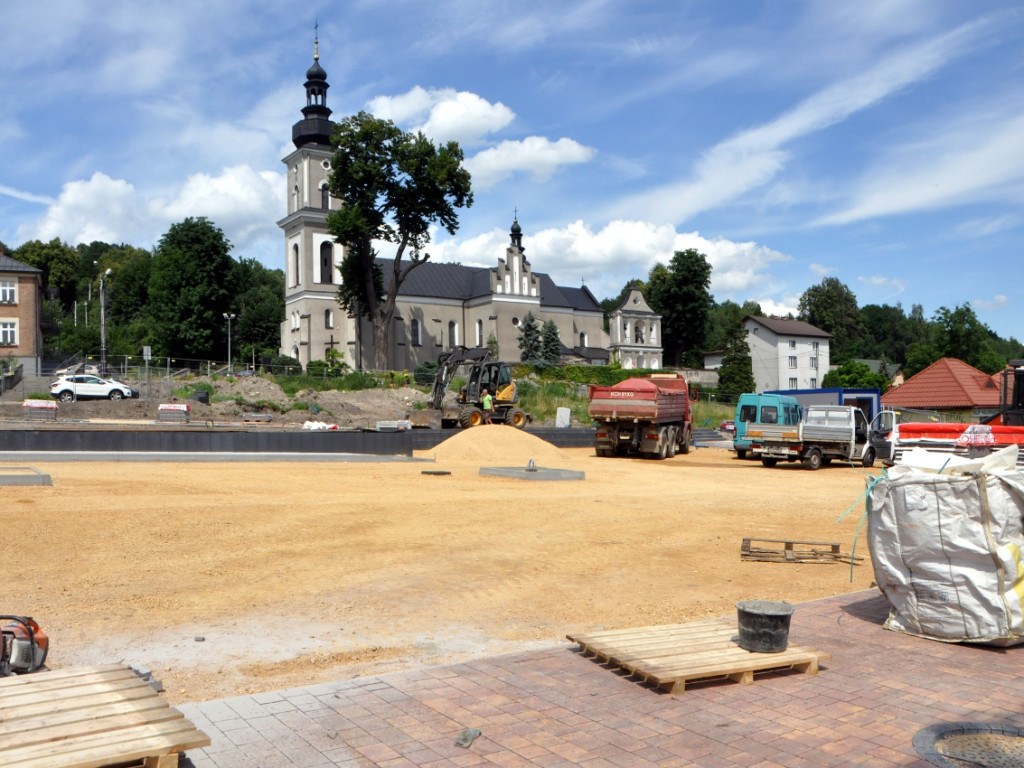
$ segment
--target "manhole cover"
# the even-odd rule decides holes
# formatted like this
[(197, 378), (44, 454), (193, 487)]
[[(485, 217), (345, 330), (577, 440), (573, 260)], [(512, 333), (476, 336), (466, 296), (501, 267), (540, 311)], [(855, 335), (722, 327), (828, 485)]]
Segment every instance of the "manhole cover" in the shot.
[(1009, 725), (976, 723), (961, 723), (935, 726), (921, 730), (914, 736), (913, 743), (919, 755), (930, 763), (941, 768), (1018, 768), (1024, 765), (1024, 728)]

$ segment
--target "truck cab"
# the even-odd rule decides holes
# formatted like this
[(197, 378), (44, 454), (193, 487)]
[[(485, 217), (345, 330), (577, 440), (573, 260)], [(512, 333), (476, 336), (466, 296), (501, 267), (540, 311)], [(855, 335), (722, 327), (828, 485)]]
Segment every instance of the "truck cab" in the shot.
[(794, 425), (800, 422), (802, 413), (801, 406), (797, 400), (786, 395), (746, 393), (739, 397), (734, 421), (735, 431), (733, 446), (738, 458), (742, 459), (746, 458), (751, 448), (751, 442), (747, 434), (748, 424), (754, 423)]

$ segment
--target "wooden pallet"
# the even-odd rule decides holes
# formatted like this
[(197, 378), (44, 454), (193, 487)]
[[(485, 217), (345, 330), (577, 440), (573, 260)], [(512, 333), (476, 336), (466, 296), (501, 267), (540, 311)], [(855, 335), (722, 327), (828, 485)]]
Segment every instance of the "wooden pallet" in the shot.
[(831, 658), (829, 654), (793, 645), (779, 653), (756, 653), (740, 648), (733, 639), (738, 633), (737, 624), (720, 618), (686, 623), (609, 631), (582, 635), (567, 635), (569, 640), (578, 644), (585, 655), (620, 668), (643, 681), (676, 694), (684, 693), (686, 684), (726, 678), (745, 685), (751, 684), (755, 673), (793, 669), (809, 674), (818, 674), (819, 662)]
[[(862, 557), (853, 558), (850, 554), (840, 552), (840, 543), (744, 538), (741, 545), (741, 559), (768, 562), (794, 562), (826, 563), (843, 562), (848, 563), (853, 559), (863, 561)], [(781, 546), (767, 546), (765, 545), (783, 545)]]
[(175, 709), (169, 707), (152, 687), (127, 666), (112, 664), (33, 673), (29, 675), (0, 679), (0, 764), (7, 768), (90, 768), (129, 763), (147, 768), (170, 768), (179, 764), (179, 752), (210, 745), (210, 739)]

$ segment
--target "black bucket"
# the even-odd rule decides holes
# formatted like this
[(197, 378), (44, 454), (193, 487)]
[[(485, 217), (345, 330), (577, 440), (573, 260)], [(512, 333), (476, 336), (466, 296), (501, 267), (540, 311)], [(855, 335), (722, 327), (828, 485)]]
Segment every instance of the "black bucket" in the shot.
[(786, 650), (791, 617), (794, 609), (787, 601), (749, 600), (737, 603), (739, 636), (735, 639), (739, 646), (747, 651), (766, 653), (778, 653)]

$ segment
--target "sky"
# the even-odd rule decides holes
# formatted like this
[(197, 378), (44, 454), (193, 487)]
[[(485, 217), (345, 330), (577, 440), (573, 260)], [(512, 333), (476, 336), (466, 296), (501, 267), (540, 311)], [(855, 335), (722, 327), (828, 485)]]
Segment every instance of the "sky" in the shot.
[(1018, 0), (730, 0), (726, 3), (679, 0), (431, 0), (212, 0), (142, 3), (132, 0), (38, 0), (0, 5), (0, 240), (12, 249), (31, 239), (155, 245), (173, 223), (204, 215), (225, 232), (236, 256), (284, 268), (285, 157), (305, 100), (304, 82), (317, 38), (335, 120), (366, 110), (438, 141), (458, 140), (473, 179), (474, 205), (462, 211), (456, 236), (438, 230), (427, 250), (435, 260), (492, 267), (505, 252), (513, 218), (518, 216), (530, 265), (565, 287), (586, 285), (598, 300), (617, 296), (628, 279), (642, 279), (679, 249), (694, 248), (708, 256), (714, 300), (758, 301), (766, 314), (796, 313), (802, 292), (832, 276), (851, 288), (859, 304), (920, 305), (926, 317), (966, 303), (1000, 337), (1024, 340), (1024, 282), (1019, 261), (1024, 234), (1024, 11)]

